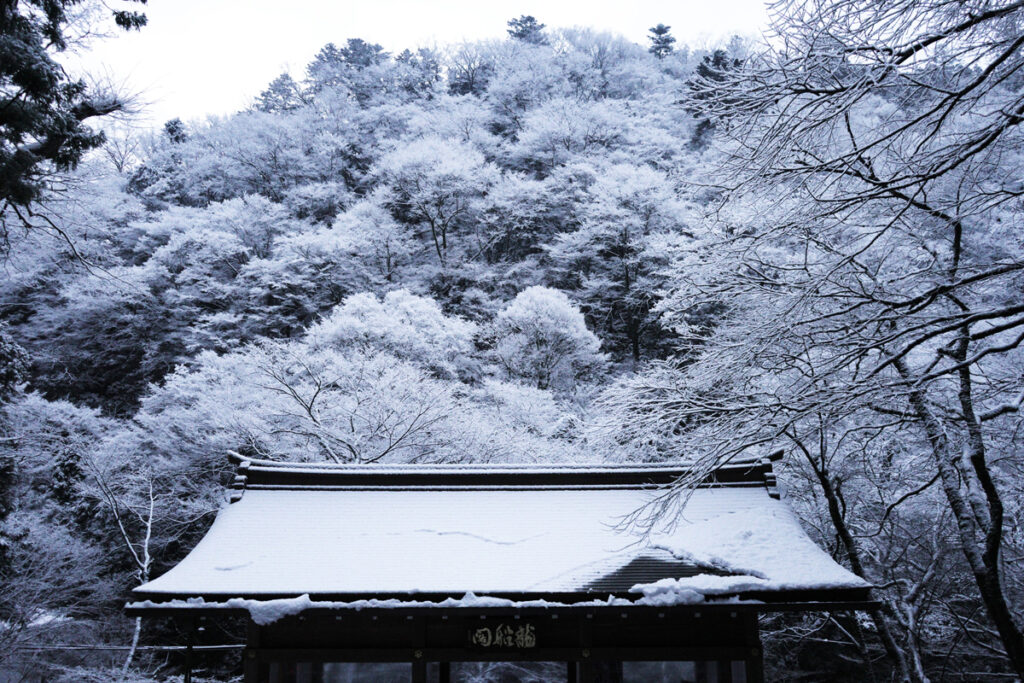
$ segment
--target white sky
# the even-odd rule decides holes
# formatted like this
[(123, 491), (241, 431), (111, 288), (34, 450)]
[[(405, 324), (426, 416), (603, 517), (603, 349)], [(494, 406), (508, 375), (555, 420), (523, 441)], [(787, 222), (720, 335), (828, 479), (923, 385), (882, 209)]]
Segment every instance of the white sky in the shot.
[(763, 0), (527, 0), (512, 2), (480, 0), (208, 0), (151, 0), (144, 8), (150, 23), (139, 33), (121, 34), (97, 43), (83, 59), (87, 70), (106, 73), (140, 95), (148, 104), (142, 118), (155, 125), (177, 116), (189, 121), (211, 114), (225, 114), (243, 108), (277, 75), (286, 69), (299, 78), (305, 65), (326, 42), (343, 43), (347, 38), (356, 37), (380, 44), (393, 53), (405, 49), (504, 36), (508, 19), (530, 13), (549, 27), (581, 26), (615, 32), (646, 46), (647, 29), (660, 22), (670, 25), (679, 42), (700, 47), (736, 33), (758, 35), (767, 21)]

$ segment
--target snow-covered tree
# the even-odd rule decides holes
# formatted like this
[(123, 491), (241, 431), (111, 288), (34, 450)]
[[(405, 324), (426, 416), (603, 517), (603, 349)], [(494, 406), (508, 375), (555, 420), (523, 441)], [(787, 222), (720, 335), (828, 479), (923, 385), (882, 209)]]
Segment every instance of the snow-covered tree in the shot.
[(561, 285), (575, 290), (592, 325), (620, 350), (639, 362), (643, 345), (657, 347), (665, 333), (656, 321), (653, 311), (665, 282), (663, 270), (667, 263), (665, 246), (678, 241), (685, 247), (689, 231), (684, 221), (688, 213), (668, 179), (653, 169), (628, 165), (617, 165), (599, 170), (589, 192), (593, 199), (583, 210), (579, 229), (559, 235), (547, 249), (555, 267), (555, 278)]
[(477, 330), (476, 325), (455, 316), (446, 316), (434, 300), (414, 295), (405, 290), (389, 291), (380, 301), (374, 294), (358, 294), (348, 298), (321, 321), (310, 329), (309, 336), (316, 345), (345, 349), (354, 349), (364, 354), (385, 352), (414, 363), (423, 368), (449, 376), (454, 375), (466, 364), (473, 350), (473, 340)]
[(676, 39), (671, 35), (670, 31), (671, 27), (660, 23), (650, 29), (648, 38), (651, 43), (649, 48), (649, 52), (660, 59), (663, 59), (673, 52)]
[[(105, 136), (85, 125), (84, 121), (125, 109), (126, 99), (113, 91), (103, 92), (87, 86), (84, 80), (70, 76), (57, 55), (70, 47), (79, 35), (88, 33), (89, 15), (81, 10), (79, 0), (30, 0), (8, 3), (0, 12), (0, 49), (6, 56), (0, 68), (0, 199), (21, 209), (4, 210), (0, 229), (6, 235), (8, 222), (23, 218), (31, 226), (27, 207), (40, 198), (49, 185), (49, 163), (61, 171), (75, 167), (85, 152), (102, 144)], [(146, 16), (129, 5), (113, 8), (98, 2), (88, 2), (94, 12), (102, 6), (122, 29), (139, 29), (146, 24)]]
[(275, 78), (257, 98), (254, 104), (255, 108), (266, 113), (277, 113), (289, 111), (297, 108), (303, 104), (303, 98), (301, 86), (286, 72)]
[(522, 15), (519, 17), (508, 21), (508, 27), (507, 32), (510, 37), (517, 40), (532, 44), (540, 45), (547, 44), (548, 41), (543, 32), (545, 25), (537, 21), (533, 16), (527, 15)]
[(389, 201), (400, 218), (424, 229), (442, 266), (447, 266), (451, 249), (456, 248), (455, 238), (469, 223), (476, 209), (475, 201), (482, 195), (493, 181), (495, 173), (482, 154), (468, 144), (436, 137), (427, 137), (402, 145), (382, 158), (375, 172), (392, 192)]
[[(966, 609), (947, 599), (945, 617), (986, 635), (983, 648), (1007, 655), (982, 664), (987, 670), (1024, 672), (1019, 573), (1005, 559), (1020, 553), (1020, 539), (1011, 523), (1019, 504), (1022, 311), (1020, 303), (1021, 242), (1006, 238), (1006, 226), (1020, 222), (1019, 188), (1022, 97), (1019, 74), (1023, 65), (1017, 28), (1024, 12), (1016, 3), (987, 6), (910, 1), (891, 3), (791, 2), (777, 26), (787, 39), (758, 57), (701, 75), (691, 106), (708, 121), (729, 121), (718, 128), (729, 162), (720, 172), (724, 202), (709, 218), (713, 239), (680, 252), (669, 274), (674, 287), (662, 309), (686, 338), (689, 357), (625, 382), (608, 399), (620, 408), (621, 432), (697, 455), (708, 466), (750, 449), (788, 445), (812, 470), (840, 537), (864, 524), (892, 534), (893, 512), (937, 487), (933, 517), (946, 516), (961, 557), (951, 567), (976, 590)], [(914, 544), (918, 559), (907, 561), (885, 595), (887, 608), (875, 620), (891, 663), (903, 679), (924, 680), (929, 676), (918, 643), (899, 644), (918, 637), (920, 559), (943, 554)], [(846, 470), (874, 477), (903, 475), (877, 484), (867, 496), (883, 508), (852, 508), (841, 486)], [(872, 541), (853, 531), (844, 540), (842, 552), (877, 584), (888, 567), (870, 562)], [(911, 454), (864, 444), (898, 438)]]
[[(35, 541), (66, 544), (82, 562), (39, 556), (76, 576), (38, 572), (57, 596), (89, 573), (109, 578), (111, 590), (87, 606), (107, 636), (131, 640), (114, 611), (143, 568), (171, 563), (193, 544), (222, 499), (229, 450), (275, 459), (351, 462), (478, 462), (665, 459), (693, 454), (700, 466), (743, 449), (789, 446), (783, 470), (794, 506), (822, 546), (883, 589), (884, 605), (872, 620), (812, 624), (854, 645), (840, 657), (821, 658), (818, 641), (793, 638), (795, 616), (777, 616), (765, 641), (777, 670), (800, 671), (809, 652), (825, 678), (833, 661), (861, 674), (921, 680), (949, 650), (950, 668), (1007, 672), (964, 553), (960, 522), (982, 537), (998, 516), (972, 458), (979, 453), (961, 397), (963, 364), (1003, 520), (998, 578), (1016, 620), (1024, 578), (1013, 559), (1024, 545), (1015, 525), (1024, 493), (1017, 481), (1022, 363), (1014, 346), (1019, 272), (1016, 133), (1017, 79), (1012, 4), (960, 14), (956, 4), (900, 0), (892, 14), (866, 3), (807, 2), (776, 47), (785, 54), (757, 56), (749, 45), (658, 53), (620, 36), (583, 28), (545, 29), (534, 21), (516, 38), (389, 54), (365, 40), (327, 46), (313, 59), (301, 84), (279, 77), (247, 111), (159, 130), (115, 164), (88, 157), (48, 196), (50, 231), (12, 231), (0, 285), (0, 321), (31, 361), (0, 377), (7, 403), (0, 451), (14, 467), (9, 508), (28, 554)], [(882, 28), (939, 16), (929, 43), (902, 64), (890, 63), (899, 40), (862, 55), (846, 20), (875, 17)], [(948, 439), (941, 452), (968, 454), (953, 466), (976, 523), (954, 516), (910, 387), (915, 385)], [(974, 72), (929, 52), (958, 30), (982, 59)], [(988, 144), (960, 165), (941, 162), (973, 140)], [(813, 43), (822, 26), (851, 48)], [(886, 354), (896, 359), (870, 377), (863, 371)], [(946, 117), (930, 108), (960, 97)], [(941, 132), (937, 139), (924, 134), (919, 115)]]
[(563, 292), (540, 286), (534, 286), (523, 291), (495, 317), (492, 332), (494, 339), (493, 355), (510, 377), (522, 380), (539, 388), (568, 392), (573, 390), (578, 382), (594, 378), (602, 371), (605, 359), (600, 352), (600, 341), (586, 326), (583, 315)]

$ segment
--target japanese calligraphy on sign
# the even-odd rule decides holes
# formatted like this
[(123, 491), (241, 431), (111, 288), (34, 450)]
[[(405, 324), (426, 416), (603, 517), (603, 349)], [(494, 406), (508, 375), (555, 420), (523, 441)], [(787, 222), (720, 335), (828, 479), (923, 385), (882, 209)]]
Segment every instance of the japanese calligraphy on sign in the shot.
[(472, 628), (469, 635), (471, 645), (480, 648), (525, 649), (533, 648), (537, 646), (535, 627), (531, 624), (513, 624), (502, 623), (492, 626), (483, 626)]

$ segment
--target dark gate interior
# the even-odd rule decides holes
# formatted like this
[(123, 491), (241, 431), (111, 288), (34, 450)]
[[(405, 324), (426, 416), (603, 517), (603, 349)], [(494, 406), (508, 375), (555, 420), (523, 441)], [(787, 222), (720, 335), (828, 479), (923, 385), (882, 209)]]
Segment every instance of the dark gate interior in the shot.
[(378, 682), (445, 683), (485, 679), (511, 683), (515, 681), (564, 681), (623, 683), (664, 680), (679, 683), (759, 683), (763, 680), (756, 612), (721, 606), (700, 609), (606, 608), (595, 610), (533, 610), (526, 613), (474, 612), (446, 610), (426, 614), (395, 610), (338, 613), (312, 612), (264, 626), (251, 625), (245, 657), (246, 683), (347, 683)]

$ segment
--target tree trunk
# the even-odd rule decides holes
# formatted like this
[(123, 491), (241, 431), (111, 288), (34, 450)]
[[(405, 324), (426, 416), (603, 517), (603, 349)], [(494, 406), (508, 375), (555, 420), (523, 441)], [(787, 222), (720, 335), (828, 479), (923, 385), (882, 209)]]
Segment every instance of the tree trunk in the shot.
[[(849, 559), (852, 571), (861, 578), (871, 582), (866, 575), (856, 542), (844, 519), (839, 501), (838, 494), (824, 467), (819, 468), (812, 460), (811, 465), (818, 480), (827, 503), (830, 519)], [(881, 600), (881, 610), (873, 610), (869, 613), (876, 628), (886, 653), (898, 670), (900, 681), (918, 683), (927, 683), (928, 679), (922, 671), (916, 671), (910, 666), (905, 654), (897, 642), (890, 627), (889, 619), (895, 620), (892, 605), (886, 600)]]
[(441, 240), (439, 238), (439, 231), (434, 221), (428, 218), (428, 222), (430, 226), (431, 233), (436, 252), (439, 258), (440, 263), (443, 269), (446, 265), (445, 260), (445, 252), (442, 248)]
[[(1019, 677), (1024, 678), (1024, 636), (1014, 620), (1002, 589), (998, 563), (998, 542), (1001, 538), (1001, 528), (991, 524), (989, 529), (980, 529), (978, 520), (960, 489), (962, 476), (955, 464), (957, 457), (942, 425), (929, 408), (922, 389), (914, 385), (909, 369), (903, 359), (894, 362), (894, 366), (909, 389), (908, 400), (925, 430), (948, 502), (957, 524), (961, 549), (969, 565), (989, 616), (996, 627), (1013, 669)], [(985, 486), (991, 507), (991, 496), (998, 496), (993, 487)], [(987, 476), (988, 472), (986, 463), (971, 462), (976, 468), (981, 467)], [(993, 534), (998, 534), (1000, 538), (994, 539)]]
[(136, 653), (140, 637), (142, 621), (141, 617), (136, 617), (135, 622), (133, 635), (128, 653), (122, 668), (122, 673), (127, 673)]

